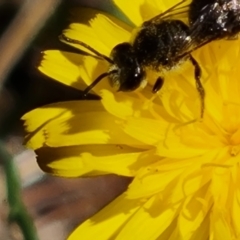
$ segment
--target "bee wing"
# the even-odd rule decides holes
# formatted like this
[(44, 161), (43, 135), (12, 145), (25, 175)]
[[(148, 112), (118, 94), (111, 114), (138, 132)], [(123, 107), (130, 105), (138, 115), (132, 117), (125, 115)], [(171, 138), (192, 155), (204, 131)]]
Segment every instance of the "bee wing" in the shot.
[(190, 36), (191, 37), (189, 41), (188, 41), (184, 47), (185, 50), (186, 48), (186, 51), (182, 54), (178, 56), (179, 59), (183, 58), (183, 57), (188, 55), (192, 53), (194, 51), (211, 42), (214, 39), (208, 38), (203, 39), (200, 37), (199, 36), (201, 32), (200, 31), (202, 30), (199, 24), (196, 24), (194, 29), (192, 29)]
[(189, 0), (183, 0), (181, 1), (170, 8), (164, 12), (163, 12), (158, 15), (147, 21), (146, 22), (158, 23), (162, 21), (162, 20), (171, 19), (176, 19), (181, 20), (186, 19), (187, 23), (188, 22), (189, 8), (191, 1)]
[[(190, 41), (187, 42), (185, 47), (183, 48), (188, 49), (188, 54), (189, 54), (199, 48), (207, 44), (215, 39), (215, 37), (214, 35), (203, 38), (202, 36), (202, 32), (204, 32), (204, 29), (208, 29), (209, 27), (209, 22), (204, 20), (204, 15), (206, 14), (206, 16), (211, 13), (214, 6), (210, 6), (208, 10), (208, 14), (205, 13), (200, 15), (192, 24), (191, 22), (190, 31)], [(183, 55), (187, 55), (187, 52), (186, 54)]]

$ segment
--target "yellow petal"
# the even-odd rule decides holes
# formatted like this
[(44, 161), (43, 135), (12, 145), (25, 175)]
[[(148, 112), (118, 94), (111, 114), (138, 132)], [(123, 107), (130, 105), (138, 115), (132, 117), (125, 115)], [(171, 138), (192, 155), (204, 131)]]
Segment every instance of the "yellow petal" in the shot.
[[(210, 221), (209, 217), (211, 209), (212, 201), (209, 199), (207, 199), (209, 184), (208, 184), (195, 191), (193, 195), (185, 198), (183, 205), (183, 209), (178, 218), (178, 228), (175, 229), (176, 239), (188, 240), (195, 239), (207, 239), (209, 235), (209, 225)], [(207, 203), (207, 207), (205, 207), (199, 199), (205, 201), (209, 200)]]
[[(151, 169), (151, 167), (145, 167), (143, 171), (139, 171), (137, 175), (129, 186), (129, 188), (127, 192), (129, 198), (133, 199), (138, 198), (143, 198), (151, 196), (158, 193), (162, 191), (169, 185), (174, 186), (174, 184), (177, 184), (178, 178), (182, 170), (180, 169), (174, 171), (174, 170), (165, 173), (163, 172), (162, 174), (158, 174), (157, 169), (155, 173), (154, 170), (156, 169)], [(157, 185), (154, 183), (158, 183)]]
[(104, 109), (100, 101), (94, 100), (88, 100), (86, 101), (72, 101), (55, 103), (47, 105), (44, 106), (33, 110), (25, 114), (21, 119), (25, 122), (25, 126), (27, 127), (27, 131), (32, 132), (36, 130), (46, 123), (51, 122), (52, 119), (57, 119), (57, 117), (63, 116), (70, 117), (75, 115), (73, 114), (85, 113), (99, 111), (104, 111)]
[(128, 220), (138, 209), (142, 203), (137, 200), (132, 200), (126, 199), (125, 195), (121, 195), (111, 203), (108, 205), (94, 216), (79, 226), (68, 238), (68, 240), (78, 240), (84, 238), (84, 240), (92, 240), (97, 238), (98, 240), (115, 239), (117, 232), (121, 231), (122, 225), (126, 224)]
[(44, 55), (41, 64), (38, 68), (41, 72), (53, 79), (64, 84), (81, 90), (85, 88), (86, 86), (83, 81), (80, 75), (79, 68), (79, 66), (83, 64), (83, 56), (79, 54), (76, 54), (62, 51), (54, 50), (47, 50), (49, 51), (44, 51)]
[[(170, 123), (162, 121), (151, 119), (140, 118), (138, 119), (130, 118), (127, 122), (124, 131), (129, 135), (148, 145), (153, 145), (157, 147), (157, 151), (160, 156), (167, 157), (180, 158), (198, 156), (206, 152), (207, 150), (204, 146), (204, 148), (196, 144), (197, 148), (194, 148), (191, 146), (188, 147), (182, 140), (176, 132), (175, 129), (176, 125), (171, 125)], [(181, 125), (180, 128), (181, 130)]]
[(53, 148), (45, 147), (36, 150), (38, 162), (43, 171), (49, 172), (54, 175), (69, 177), (77, 177), (83, 175), (96, 175), (110, 173), (114, 173), (123, 176), (134, 176), (135, 172), (140, 168), (149, 164), (149, 162), (156, 160), (152, 156), (152, 152), (142, 151), (127, 146), (107, 145), (80, 145), (78, 146)]
[[(231, 233), (231, 227), (224, 217), (223, 215), (225, 214), (219, 209), (215, 209), (213, 206), (211, 217), (211, 224), (210, 235), (210, 239), (225, 240), (230, 240), (234, 239), (234, 237)], [(236, 237), (235, 239), (237, 239)]]
[(239, 219), (240, 210), (239, 201), (240, 197), (239, 196), (239, 189), (236, 189), (232, 199), (233, 201), (232, 209), (231, 213), (233, 218), (233, 228), (234, 226), (236, 236), (240, 236), (240, 232)]
[(142, 142), (148, 145), (156, 145), (165, 138), (167, 126), (169, 125), (169, 123), (163, 122), (159, 122), (158, 120), (141, 118), (137, 119), (133, 118), (131, 118), (127, 121), (124, 131), (128, 134), (132, 136)]
[(114, 94), (109, 91), (103, 90), (101, 92), (102, 100), (101, 100), (103, 105), (107, 111), (111, 113), (113, 115), (120, 118), (120, 119), (124, 119), (129, 116), (133, 115), (133, 110), (134, 112), (133, 105), (133, 101), (131, 101), (131, 99), (125, 97), (120, 94)]
[(172, 202), (177, 202), (182, 201), (185, 197), (190, 195), (197, 191), (201, 188), (206, 184), (210, 182), (212, 178), (212, 165), (208, 163), (217, 157), (220, 151), (216, 150), (215, 151), (211, 151), (202, 156), (194, 158), (172, 159), (167, 158), (152, 164), (138, 171), (138, 172), (132, 183), (129, 186), (127, 193), (129, 198), (137, 198), (146, 197), (150, 196), (154, 194), (161, 193), (167, 198), (168, 194), (170, 197)]
[[(131, 92), (133, 93), (126, 93), (120, 92), (114, 93), (108, 90), (102, 90), (101, 93), (102, 100), (101, 100), (103, 105), (108, 112), (117, 117), (121, 119), (126, 119), (131, 116), (138, 117), (145, 116), (152, 117), (151, 111), (150, 113), (149, 110), (149, 105), (154, 105), (156, 108), (156, 104), (152, 104), (151, 100), (145, 102), (146, 98), (145, 99), (146, 96), (141, 93)], [(161, 113), (162, 113), (162, 109), (157, 106), (158, 107), (154, 110), (159, 111)], [(145, 90), (144, 94), (148, 94), (147, 90), (146, 92)], [(138, 97), (141, 95), (142, 99)]]
[(46, 128), (52, 121), (56, 121), (60, 118), (66, 118), (70, 119), (77, 114), (92, 112), (97, 111), (104, 111), (100, 101), (71, 101), (69, 102), (63, 102), (51, 104), (45, 106), (40, 108), (35, 109), (29, 112), (22, 117), (26, 130), (28, 133), (26, 140), (28, 147), (35, 149), (39, 148), (45, 144), (46, 140)]
[(75, 146), (73, 147), (62, 147), (54, 148), (44, 147), (36, 150), (37, 157), (37, 161), (40, 167), (43, 171), (57, 176), (72, 177), (78, 177), (84, 175), (97, 175), (106, 174), (106, 172), (100, 172), (90, 166), (83, 161), (80, 156), (81, 152), (85, 150), (83, 146)]
[(140, 26), (143, 22), (143, 18), (141, 14), (141, 8), (145, 1), (146, 0), (134, 0), (130, 1), (122, 0), (114, 0), (114, 2), (117, 6), (117, 7), (121, 9), (126, 16), (137, 26)]
[[(118, 44), (124, 42), (128, 42), (130, 38), (130, 32), (118, 24), (114, 23), (111, 19), (106, 16), (102, 14), (97, 14), (95, 18), (90, 20), (90, 26), (78, 23), (74, 23), (69, 26), (69, 29), (64, 30), (64, 34), (68, 37), (72, 39), (79, 40), (87, 44), (102, 54), (109, 56), (112, 49)], [(92, 52), (81, 46), (77, 44), (69, 44), (71, 45), (84, 51), (89, 53), (93, 53)], [(63, 41), (68, 44), (69, 42)]]
[(171, 7), (176, 4), (176, 2), (172, 0), (168, 1), (158, 0), (160, 1), (154, 0), (155, 1), (147, 0), (134, 0), (130, 1), (124, 0), (114, 0), (114, 2), (125, 14), (136, 26), (140, 26), (143, 22), (150, 19), (163, 12)]
[[(179, 208), (180, 204), (173, 205), (168, 208), (166, 203), (160, 203), (158, 197), (156, 196), (149, 199), (143, 206), (138, 209), (134, 215), (123, 228), (116, 238), (116, 240), (134, 239), (143, 240), (154, 240), (158, 238), (167, 228), (173, 221)], [(168, 237), (161, 237), (162, 240), (168, 240)]]
[[(104, 61), (99, 61), (99, 59), (97, 59), (90, 57), (85, 57), (84, 60), (84, 64), (79, 67), (80, 76), (81, 76), (86, 85), (90, 85), (93, 81), (103, 73), (107, 72), (108, 70), (108, 63), (107, 63)], [(98, 95), (100, 95), (100, 90), (104, 89), (108, 89), (109, 91), (113, 91), (113, 90), (109, 83), (108, 77), (104, 77), (91, 91), (92, 91)]]
[(113, 116), (106, 112), (87, 112), (89, 113), (74, 114), (74, 116), (66, 117), (60, 117), (55, 120), (52, 120), (48, 125), (44, 126), (43, 131), (45, 135), (45, 144), (53, 147), (68, 146), (84, 144), (110, 144), (125, 145), (140, 147), (145, 145), (135, 139), (130, 137), (122, 131), (121, 122), (118, 122), (118, 119), (114, 118)]

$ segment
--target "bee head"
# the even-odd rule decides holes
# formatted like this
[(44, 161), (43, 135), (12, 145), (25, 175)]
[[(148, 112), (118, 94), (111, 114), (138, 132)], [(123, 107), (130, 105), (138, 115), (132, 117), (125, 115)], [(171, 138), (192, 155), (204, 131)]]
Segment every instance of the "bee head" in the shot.
[(136, 89), (140, 86), (144, 87), (146, 84), (145, 76), (146, 74), (144, 69), (138, 62), (132, 47), (129, 43), (122, 43), (115, 46), (111, 52), (110, 58), (102, 54), (87, 44), (81, 41), (74, 39), (68, 38), (63, 34), (59, 36), (59, 40), (69, 43), (77, 44), (87, 49), (95, 55), (91, 56), (107, 61), (110, 64), (109, 71), (103, 73), (96, 78), (83, 92), (83, 96), (87, 96), (90, 90), (96, 85), (104, 78), (109, 77), (110, 83), (117, 91), (132, 91)]
[(109, 75), (109, 80), (111, 85), (118, 91), (124, 91), (124, 92), (136, 90), (138, 87), (143, 86), (144, 83), (145, 85), (146, 79), (145, 81), (146, 75), (145, 71), (143, 68), (138, 62), (132, 47), (129, 43), (123, 43), (116, 45), (112, 50), (111, 54), (111, 58), (113, 62), (109, 68), (109, 72), (113, 72), (113, 73)]

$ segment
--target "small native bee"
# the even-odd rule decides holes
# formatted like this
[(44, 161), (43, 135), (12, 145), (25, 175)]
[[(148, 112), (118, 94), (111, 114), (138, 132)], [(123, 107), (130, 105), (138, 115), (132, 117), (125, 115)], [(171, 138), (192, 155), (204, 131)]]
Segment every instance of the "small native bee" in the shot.
[[(201, 70), (199, 65), (196, 60), (192, 57), (191, 52), (197, 48), (195, 39), (191, 35), (191, 31), (189, 25), (177, 18), (184, 13), (188, 18), (189, 10), (189, 3), (186, 7), (181, 5), (187, 0), (183, 0), (166, 11), (143, 23), (134, 40), (132, 43), (126, 42), (116, 45), (112, 50), (110, 56), (106, 56), (100, 53), (85, 43), (78, 40), (68, 38), (64, 35), (60, 36), (61, 40), (70, 43), (78, 44), (91, 51), (96, 57), (106, 61), (109, 63), (109, 70), (98, 77), (83, 92), (84, 96), (88, 94), (90, 90), (104, 78), (108, 77), (110, 84), (119, 91), (133, 91), (142, 85), (146, 80), (146, 75), (147, 69), (151, 69), (160, 73), (152, 89), (152, 92), (155, 93), (161, 89), (164, 79), (162, 75), (163, 70), (171, 71), (173, 67), (186, 60), (190, 60), (194, 67), (195, 73), (196, 88), (199, 93), (201, 101), (201, 116), (203, 116), (204, 104), (204, 98), (205, 92), (200, 80), (201, 74)], [(191, 21), (194, 21), (194, 13), (191, 18)]]

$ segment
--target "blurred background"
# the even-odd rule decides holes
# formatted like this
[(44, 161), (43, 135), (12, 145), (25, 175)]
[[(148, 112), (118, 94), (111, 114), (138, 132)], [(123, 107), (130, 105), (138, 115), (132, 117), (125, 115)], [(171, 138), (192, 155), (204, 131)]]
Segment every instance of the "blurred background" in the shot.
[[(0, 114), (0, 218), (0, 240), (40, 239), (47, 240), (53, 239), (64, 240), (75, 227), (103, 207), (126, 189), (129, 183), (129, 179), (111, 175), (103, 177), (76, 179), (68, 179), (56, 178), (45, 174), (37, 167), (35, 153), (22, 145), (23, 141), (24, 131), (20, 117), (29, 110), (50, 103), (61, 101), (81, 99), (81, 92), (77, 90), (62, 85), (38, 72), (37, 67), (41, 59), (41, 52), (48, 49), (59, 49), (72, 51), (69, 47), (59, 42), (58, 37), (64, 28), (68, 27), (71, 8), (86, 6), (103, 10), (123, 19), (125, 18), (115, 7), (110, 0), (0, 0)], [(27, 237), (22, 232), (25, 222), (33, 223), (32, 231), (36, 231), (37, 236), (32, 235)], [(16, 206), (20, 206), (26, 216), (15, 221), (17, 216), (23, 212), (14, 211)]]

